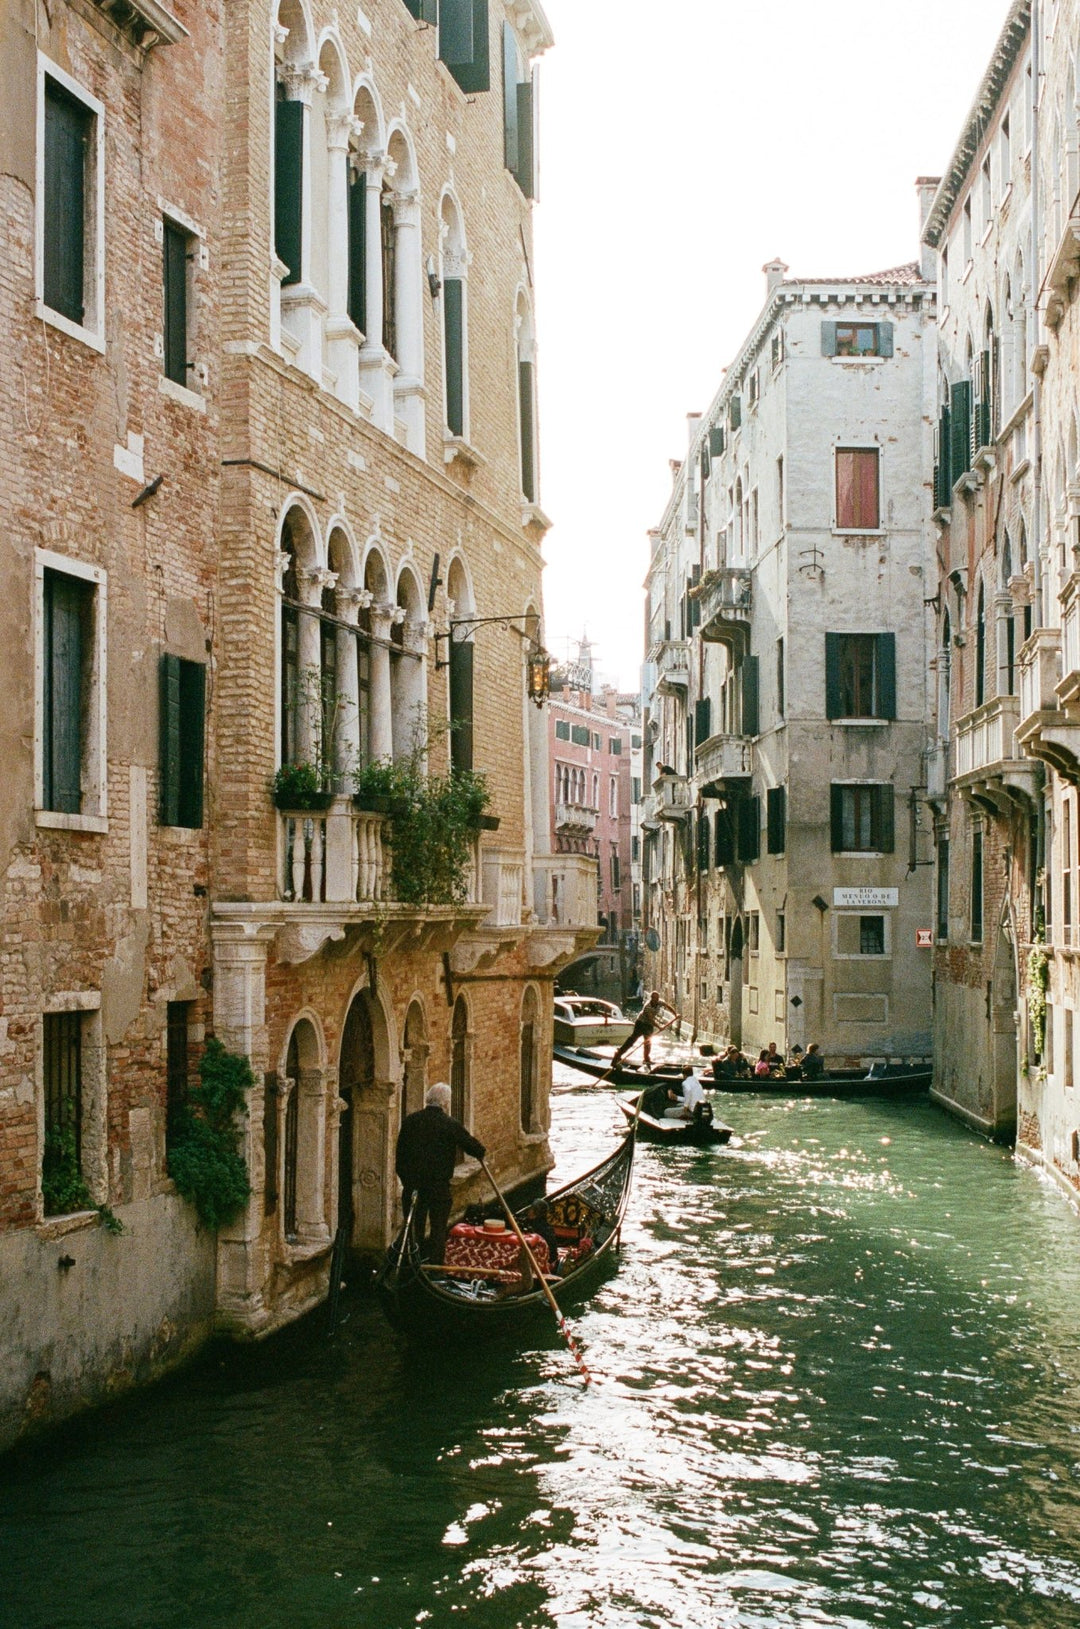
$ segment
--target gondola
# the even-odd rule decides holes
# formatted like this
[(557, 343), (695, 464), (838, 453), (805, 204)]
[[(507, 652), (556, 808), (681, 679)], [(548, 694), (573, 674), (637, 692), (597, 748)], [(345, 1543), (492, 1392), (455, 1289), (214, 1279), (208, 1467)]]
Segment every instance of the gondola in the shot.
[(657, 1081), (680, 1081), (684, 1072), (684, 1065), (670, 1062), (658, 1063), (651, 1069), (645, 1069), (641, 1065), (622, 1062), (613, 1070), (611, 1057), (584, 1047), (569, 1046), (556, 1043), (553, 1048), (553, 1056), (556, 1061), (612, 1086), (644, 1086)]
[[(385, 1313), (393, 1326), (426, 1341), (458, 1337), (479, 1338), (521, 1331), (534, 1322), (551, 1321), (551, 1309), (542, 1289), (527, 1272), (522, 1279), (520, 1257), (514, 1251), (514, 1265), (507, 1269), (432, 1266), (423, 1262), (415, 1232), (407, 1225), (388, 1253), (376, 1277), (376, 1288)], [(547, 1279), (560, 1308), (590, 1291), (614, 1264), (630, 1188), (636, 1135), (632, 1126), (613, 1153), (584, 1176), (546, 1196), (549, 1222), (564, 1247), (562, 1276)], [(530, 1207), (522, 1206), (517, 1219)]]
[(806, 1079), (796, 1075), (725, 1078), (702, 1075), (702, 1084), (724, 1092), (808, 1097), (894, 1099), (928, 1092), (932, 1081), (932, 1068), (916, 1065), (879, 1065), (870, 1069), (847, 1069), (830, 1071), (814, 1079)]
[(687, 1121), (671, 1120), (649, 1113), (644, 1105), (639, 1113), (637, 1107), (637, 1095), (626, 1098), (618, 1098), (617, 1103), (624, 1116), (631, 1124), (636, 1120), (640, 1139), (670, 1146), (685, 1146), (706, 1147), (726, 1144), (732, 1136), (732, 1128), (714, 1119), (711, 1105), (703, 1102), (695, 1111), (693, 1118)]

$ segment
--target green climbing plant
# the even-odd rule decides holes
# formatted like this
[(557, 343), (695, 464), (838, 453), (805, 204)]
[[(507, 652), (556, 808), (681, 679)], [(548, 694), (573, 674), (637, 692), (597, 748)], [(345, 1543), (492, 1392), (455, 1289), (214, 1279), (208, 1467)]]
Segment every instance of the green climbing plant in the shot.
[(1027, 960), (1027, 1003), (1032, 1043), (1036, 1057), (1041, 1058), (1044, 1052), (1046, 1023), (1046, 996), (1049, 980), (1049, 966), (1044, 943), (1040, 940), (1031, 945)]
[(247, 1168), (239, 1150), (240, 1132), (237, 1117), (247, 1114), (247, 1091), (256, 1083), (247, 1056), (229, 1052), (218, 1038), (209, 1038), (199, 1065), (200, 1084), (189, 1089), (170, 1129), (167, 1166), (179, 1193), (195, 1205), (200, 1221), (215, 1231), (235, 1219), (252, 1193)]
[(45, 1137), (42, 1164), (42, 1190), (45, 1214), (49, 1216), (70, 1214), (79, 1211), (96, 1210), (107, 1231), (117, 1234), (124, 1232), (124, 1225), (107, 1205), (95, 1203), (79, 1166), (74, 1128), (63, 1129), (55, 1126), (48, 1130)]

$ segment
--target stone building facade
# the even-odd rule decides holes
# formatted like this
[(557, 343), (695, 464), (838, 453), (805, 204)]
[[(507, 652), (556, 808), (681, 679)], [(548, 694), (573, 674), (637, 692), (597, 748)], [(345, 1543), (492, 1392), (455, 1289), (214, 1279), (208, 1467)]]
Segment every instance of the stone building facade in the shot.
[(935, 678), (937, 750), (930, 764), (938, 833), (935, 974), (936, 1089), (961, 1116), (1041, 1166), (1074, 1196), (1080, 1188), (1080, 1115), (1077, 1110), (1077, 784), (1080, 779), (1080, 634), (1076, 544), (1080, 497), (1077, 278), (1080, 271), (1080, 122), (1078, 116), (1077, 6), (1013, 4), (929, 216), (925, 242), (935, 254), (942, 312), (935, 524), (940, 538), (939, 619)]
[(858, 279), (789, 281), (780, 261), (768, 264), (766, 304), (706, 414), (690, 416), (687, 458), (675, 466), (672, 495), (653, 542), (647, 589), (645, 884), (646, 982), (659, 987), (700, 1037), (755, 1049), (817, 1042), (832, 1061), (925, 1057), (930, 1047), (930, 964), (916, 933), (930, 922), (929, 846), (919, 806), (926, 729), (925, 600), (930, 597), (928, 404), (933, 375), (933, 291), (916, 264)]
[[(418, 0), (373, 0), (349, 13), (299, 0), (228, 6), (70, 3), (4, 10), (5, 154), (5, 262), (0, 317), (19, 368), (5, 370), (6, 673), (0, 1167), (5, 1439), (29, 1418), (57, 1416), (177, 1359), (213, 1328), (258, 1335), (297, 1315), (324, 1296), (337, 1227), (356, 1249), (381, 1249), (396, 1226), (395, 1129), (432, 1080), (446, 1078), (502, 1183), (540, 1182), (546, 1172), (551, 979), (595, 934), (595, 917), (554, 920), (545, 719), (528, 698), (529, 657), (541, 657), (540, 540), (530, 217), (535, 178), (533, 65), (551, 34), (534, 0), (444, 4), (438, 28)], [(388, 816), (353, 803), (353, 770), (410, 756), (420, 736), (429, 774), (471, 767), (487, 776), (496, 824), (476, 841), (462, 900), (417, 906), (394, 898)], [(216, 1238), (200, 1229), (167, 1175), (169, 1094), (183, 1096), (208, 1033), (250, 1058), (256, 1077), (242, 1131), (253, 1195), (243, 1215)], [(42, 1161), (58, 1114), (91, 1201), (112, 1207), (125, 1232), (106, 1234), (92, 1209), (48, 1216)], [(326, 795), (292, 809), (271, 795), (278, 769), (313, 764)], [(477, 1169), (459, 1171), (461, 1201), (481, 1191)]]

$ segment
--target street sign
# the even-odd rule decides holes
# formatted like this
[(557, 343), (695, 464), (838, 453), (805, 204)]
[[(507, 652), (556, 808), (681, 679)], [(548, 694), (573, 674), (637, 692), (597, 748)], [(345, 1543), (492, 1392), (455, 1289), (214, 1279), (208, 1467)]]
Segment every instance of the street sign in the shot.
[(835, 887), (833, 891), (833, 907), (868, 909), (897, 908), (898, 902), (899, 888), (863, 886), (865, 887)]
[(929, 928), (917, 928), (915, 936), (916, 948), (933, 948), (933, 931)]

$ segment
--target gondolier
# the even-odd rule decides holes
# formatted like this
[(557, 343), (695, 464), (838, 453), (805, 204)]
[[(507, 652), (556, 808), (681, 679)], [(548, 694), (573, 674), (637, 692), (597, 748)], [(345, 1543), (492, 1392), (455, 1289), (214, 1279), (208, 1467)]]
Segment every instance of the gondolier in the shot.
[(620, 1063), (623, 1056), (638, 1040), (642, 1040), (645, 1066), (651, 1066), (651, 1039), (661, 1024), (662, 1011), (666, 1011), (677, 1017), (676, 1010), (663, 1000), (658, 991), (653, 990), (648, 1000), (642, 1008), (635, 1022), (632, 1033), (615, 1051), (612, 1062), (614, 1067)]
[(403, 1208), (406, 1218), (416, 1205), (414, 1222), (415, 1236), (423, 1240), (425, 1221), (430, 1220), (430, 1257), (436, 1263), (443, 1261), (451, 1203), (451, 1182), (459, 1148), (481, 1161), (486, 1153), (485, 1146), (472, 1136), (464, 1125), (450, 1115), (451, 1090), (448, 1084), (438, 1083), (427, 1089), (424, 1108), (407, 1116), (399, 1133), (396, 1150), (396, 1170), (403, 1189)]

